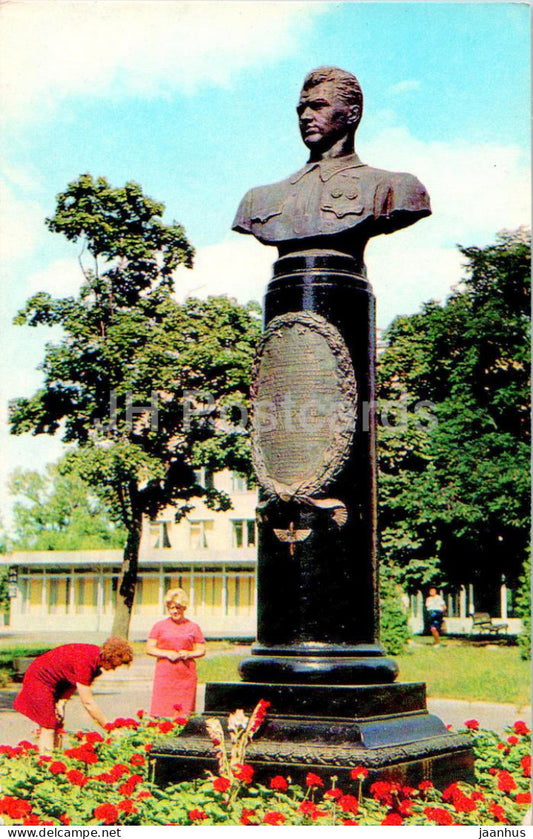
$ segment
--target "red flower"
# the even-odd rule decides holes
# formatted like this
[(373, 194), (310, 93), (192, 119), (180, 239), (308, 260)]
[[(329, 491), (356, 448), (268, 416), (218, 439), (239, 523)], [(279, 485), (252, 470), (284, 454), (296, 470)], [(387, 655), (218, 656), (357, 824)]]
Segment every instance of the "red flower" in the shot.
[(519, 804), (530, 804), (532, 799), (531, 797), (531, 793), (530, 792), (527, 792), (523, 793), (518, 793), (515, 798), (515, 802)]
[(96, 743), (103, 742), (104, 739), (99, 732), (93, 731), (89, 731), (84, 734), (85, 739), (87, 743), (92, 745)]
[(507, 742), (511, 745), (515, 745), (519, 743), (519, 738), (516, 736), (512, 735), (507, 738)]
[(78, 760), (87, 764), (93, 764), (98, 762), (99, 758), (91, 744), (84, 744), (81, 746), (65, 750), (64, 754), (68, 757)]
[(530, 734), (530, 730), (524, 721), (516, 721), (513, 726), (514, 731), (518, 735), (526, 735)]
[(359, 805), (358, 799), (352, 795), (348, 794), (340, 797), (337, 802), (340, 808), (345, 812), (350, 812), (356, 815), (358, 813)]
[(407, 816), (411, 815), (411, 809), (413, 805), (412, 801), (408, 799), (401, 801), (398, 805), (398, 812), (403, 816)]
[(174, 727), (174, 723), (171, 721), (164, 721), (156, 725), (161, 733), (169, 733)]
[(136, 788), (139, 783), (143, 781), (142, 775), (135, 774), (131, 775), (129, 779), (118, 787), (118, 791), (123, 795), (128, 796), (132, 795)]
[(138, 810), (130, 799), (124, 799), (119, 801), (117, 805), (117, 810), (127, 813), (134, 813), (138, 812)]
[[(0, 755), (3, 754), (7, 755), (11, 759), (16, 753), (14, 748), (8, 745), (0, 745)], [(43, 762), (43, 758), (50, 760), (50, 756), (42, 756), (39, 758), (40, 762)]]
[(223, 792), (227, 791), (230, 786), (231, 786), (231, 782), (227, 778), (223, 777), (217, 777), (213, 782), (213, 789), (217, 792), (223, 793)]
[(325, 794), (324, 798), (330, 798), (334, 800), (340, 799), (343, 795), (343, 791), (339, 788), (334, 788), (329, 789)]
[(271, 778), (269, 786), (273, 790), (286, 791), (289, 785), (286, 779), (282, 775), (278, 775)]
[(137, 794), (136, 798), (139, 800), (153, 797), (151, 793), (146, 790), (142, 790)]
[(517, 786), (516, 782), (510, 773), (505, 770), (503, 770), (498, 773), (497, 788), (504, 792), (509, 792), (516, 788)]
[(25, 750), (38, 750), (38, 747), (34, 744), (27, 740), (23, 740), (18, 743), (18, 746)]
[(434, 821), (439, 825), (454, 825), (454, 820), (452, 814), (443, 808), (435, 807), (424, 807), (424, 813), (428, 819)]
[(368, 776), (368, 770), (362, 766), (358, 766), (350, 771), (350, 777), (355, 780), (361, 780)]
[(48, 765), (49, 771), (53, 774), (57, 775), (65, 772), (67, 767), (63, 762), (59, 761), (54, 761)]
[(523, 770), (523, 775), (526, 777), (531, 777), (531, 755), (527, 754), (522, 757), (520, 761), (520, 764)]
[(194, 809), (188, 812), (188, 816), (191, 821), (200, 821), (209, 818), (209, 817), (203, 810), (199, 809)]
[(173, 706), (173, 710), (174, 710), (178, 712), (182, 710), (182, 705), (178, 703), (175, 703)]
[(465, 724), (465, 727), (471, 730), (477, 730), (481, 727), (478, 721), (474, 719), (470, 719), (470, 720), (465, 721), (464, 726)]
[(144, 745), (144, 749), (146, 752), (150, 752), (152, 750), (153, 746), (153, 744), (152, 743), (148, 743)]
[(250, 727), (250, 733), (252, 734), (256, 732), (260, 727), (263, 723), (271, 703), (262, 699), (261, 699), (256, 707), (252, 713), (252, 721)]
[(235, 778), (242, 781), (247, 784), (251, 783), (254, 773), (253, 767), (247, 764), (237, 764), (233, 767), (232, 772)]
[(506, 818), (506, 814), (504, 808), (500, 805), (494, 802), (491, 802), (488, 809), (492, 816), (497, 820), (503, 823), (508, 823), (508, 819)]
[(187, 717), (183, 716), (176, 716), (174, 719), (174, 723), (177, 725), (183, 726), (187, 723), (188, 719)]
[(146, 763), (146, 757), (139, 753), (134, 753), (131, 757), (129, 762), (134, 766), (144, 766)]
[(129, 774), (130, 769), (127, 765), (123, 764), (115, 764), (111, 769), (109, 774), (113, 777), (113, 780), (118, 780), (125, 774)]
[(418, 786), (419, 790), (423, 791), (427, 791), (428, 790), (433, 789), (434, 786), (432, 782), (428, 780), (426, 780), (421, 782)]
[(498, 770), (494, 767), (492, 767), (488, 769), (489, 774), (493, 775), (493, 776), (497, 774)]
[(347, 826), (352, 825), (357, 825), (358, 823), (356, 820), (352, 819), (343, 819), (342, 822), (342, 824)]
[(136, 712), (136, 716), (140, 719), (143, 719), (145, 712), (143, 709), (141, 709)]
[(384, 781), (376, 781), (370, 788), (370, 792), (374, 799), (382, 803), (389, 805), (392, 801), (391, 790), (392, 788), (391, 783)]
[(81, 770), (73, 769), (66, 773), (66, 777), (69, 782), (73, 785), (83, 787), (88, 783), (88, 779)]
[(62, 814), (59, 819), (60, 823), (66, 825), (70, 825), (71, 823), (71, 819), (66, 814)]
[(32, 814), (26, 818), (22, 820), (22, 825), (27, 826), (31, 825), (52, 824), (49, 822), (42, 822), (36, 814)]
[(93, 812), (94, 817), (102, 821), (103, 823), (108, 825), (116, 823), (119, 817), (119, 809), (114, 805), (109, 803), (105, 803), (95, 808)]
[(385, 819), (382, 820), (381, 825), (403, 825), (403, 820), (400, 814), (393, 812), (386, 815)]
[(17, 819), (23, 818), (29, 814), (32, 806), (30, 802), (25, 800), (10, 796), (5, 796), (0, 799), (0, 813), (8, 815), (10, 818)]
[(256, 816), (256, 809), (251, 809), (243, 808), (239, 821), (241, 825), (254, 825), (257, 823), (251, 820)]
[(262, 822), (265, 824), (274, 825), (278, 825), (282, 824), (286, 821), (286, 817), (281, 813), (277, 811), (268, 811), (263, 817)]
[(317, 810), (317, 806), (314, 802), (307, 800), (303, 800), (300, 804), (298, 808), (300, 812), (301, 812), (305, 815), (311, 815)]
[(309, 787), (324, 787), (324, 783), (321, 777), (314, 773), (310, 772), (306, 776), (306, 785)]

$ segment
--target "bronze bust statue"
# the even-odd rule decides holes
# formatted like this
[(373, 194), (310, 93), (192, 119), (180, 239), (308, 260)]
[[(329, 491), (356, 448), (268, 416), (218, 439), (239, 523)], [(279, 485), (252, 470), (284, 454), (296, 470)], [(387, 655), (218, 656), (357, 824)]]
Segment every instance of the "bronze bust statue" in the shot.
[(254, 235), (263, 244), (278, 246), (279, 256), (312, 250), (322, 250), (345, 253), (355, 258), (363, 274), (365, 270), (363, 259), (364, 248), (369, 238), (382, 233), (389, 233), (412, 224), (431, 213), (429, 197), (423, 185), (412, 175), (373, 168), (361, 162), (354, 149), (354, 136), (362, 115), (363, 97), (359, 82), (353, 74), (335, 67), (321, 67), (309, 73), (305, 78), (297, 109), (301, 136), (310, 153), (307, 164), (291, 176), (277, 183), (253, 188), (242, 199), (233, 223), (233, 230)]

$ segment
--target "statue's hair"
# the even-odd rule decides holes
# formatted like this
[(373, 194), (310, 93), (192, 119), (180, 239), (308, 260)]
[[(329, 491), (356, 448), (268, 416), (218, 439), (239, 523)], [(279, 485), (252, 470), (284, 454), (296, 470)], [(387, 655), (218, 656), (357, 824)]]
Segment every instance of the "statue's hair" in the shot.
[(359, 117), (356, 124), (358, 124), (362, 115), (363, 107), (363, 94), (357, 77), (353, 74), (340, 68), (332, 66), (322, 66), (308, 73), (304, 80), (302, 89), (307, 90), (323, 82), (331, 82), (335, 85), (338, 97), (347, 104), (359, 106)]

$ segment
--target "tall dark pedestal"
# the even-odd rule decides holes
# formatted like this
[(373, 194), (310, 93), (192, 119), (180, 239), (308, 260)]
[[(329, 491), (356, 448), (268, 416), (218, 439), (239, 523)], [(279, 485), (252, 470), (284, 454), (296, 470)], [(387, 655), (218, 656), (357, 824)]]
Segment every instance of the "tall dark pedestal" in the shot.
[[(313, 455), (316, 437), (339, 463), (329, 480), (312, 493), (317, 500), (331, 498), (345, 506), (338, 509), (346, 521), (338, 525), (333, 516), (335, 508), (303, 504), (296, 493), (288, 501), (261, 493), (258, 558), (258, 636), (250, 657), (241, 662), (240, 673), (245, 681), (338, 684), (390, 683), (394, 680), (399, 669), (378, 644), (378, 596), (376, 554), (375, 358), (375, 305), (372, 290), (366, 279), (355, 272), (356, 260), (340, 254), (312, 252), (278, 259), (265, 299), (265, 328), (273, 323), (282, 327), (289, 313), (307, 312), (318, 316), (317, 323), (286, 325), (284, 337), (290, 349), (290, 331), (300, 330), (301, 359), (278, 353), (279, 359), (296, 365), (291, 376), (280, 376), (277, 384), (268, 388), (268, 379), (279, 371), (257, 369), (255, 402), (261, 404), (261, 392), (267, 380), (267, 394), (278, 410), (273, 418), (279, 427), (277, 435), (255, 429), (255, 439), (267, 454), (255, 458), (261, 482), (261, 464), (269, 478), (293, 486), (313, 484), (313, 464), (304, 462), (308, 451)], [(325, 383), (317, 368), (327, 361), (328, 350), (321, 352), (319, 328), (322, 320), (334, 329), (329, 341), (333, 361)], [(310, 531), (303, 542), (281, 542), (275, 531), (287, 531), (291, 524), (296, 533)], [(345, 364), (338, 376), (354, 376), (350, 393), (343, 393), (343, 381), (336, 382), (335, 357)], [(331, 384), (323, 416), (316, 417), (326, 385)], [(346, 434), (334, 435), (333, 424), (344, 422)], [(299, 376), (305, 376), (305, 385), (299, 389)], [(321, 458), (316, 458), (315, 474), (319, 472)], [(305, 343), (306, 331), (312, 340)], [(265, 356), (272, 342), (267, 342)]]
[(374, 299), (370, 285), (359, 272), (356, 260), (340, 253), (309, 251), (279, 258), (265, 298), (265, 331), (254, 368), (254, 463), (261, 490), (258, 512), (258, 634), (250, 656), (240, 662), (241, 683), (207, 684), (204, 716), (191, 719), (182, 735), (156, 752), (156, 778), (162, 783), (199, 775), (207, 768), (216, 772), (216, 762), (205, 732), (205, 716), (226, 716), (239, 707), (250, 713), (260, 699), (270, 702), (269, 717), (247, 755), (261, 781), (281, 773), (301, 781), (309, 770), (337, 776), (339, 785), (349, 780), (349, 768), (361, 764), (369, 769), (369, 781), (385, 777), (414, 784), (429, 777), (437, 786), (472, 777), (473, 758), (468, 735), (450, 734), (441, 720), (427, 712), (424, 684), (395, 684), (398, 668), (379, 644), (379, 604), (376, 547), (375, 346)]

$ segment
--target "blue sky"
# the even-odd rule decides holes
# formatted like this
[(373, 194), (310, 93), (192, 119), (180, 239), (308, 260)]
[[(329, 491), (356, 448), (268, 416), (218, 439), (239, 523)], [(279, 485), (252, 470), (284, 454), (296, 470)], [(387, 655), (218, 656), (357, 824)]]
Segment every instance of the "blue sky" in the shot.
[[(53, 211), (55, 195), (83, 171), (106, 176), (115, 186), (136, 179), (148, 194), (167, 205), (167, 218), (180, 221), (197, 250), (196, 269), (177, 273), (178, 294), (230, 293), (242, 300), (261, 298), (275, 252), (229, 230), (239, 199), (248, 187), (281, 179), (305, 163), (305, 150), (298, 135), (295, 107), (303, 75), (315, 66), (332, 63), (357, 73), (365, 94), (365, 113), (355, 141), (361, 158), (374, 166), (414, 172), (426, 185), (432, 198), (434, 215), (408, 230), (372, 242), (367, 251), (369, 274), (378, 298), (378, 322), (382, 328), (398, 313), (415, 312), (425, 299), (443, 299), (462, 274), (456, 243), (485, 245), (498, 230), (529, 223), (529, 6), (516, 3), (258, 2), (155, 0), (76, 0), (17, 0), (0, 6), (0, 96), (2, 151), (0, 171), (0, 252), (2, 264), (2, 400), (32, 392), (39, 385), (38, 363), (49, 332), (10, 326), (12, 317), (28, 296), (40, 289), (59, 295), (74, 293), (79, 283), (77, 247), (46, 231), (42, 219)], [(60, 454), (60, 444), (47, 438), (8, 438), (4, 418), (0, 432), (4, 457), (0, 472), (0, 502), (6, 511), (5, 477), (16, 465), (36, 469)]]

